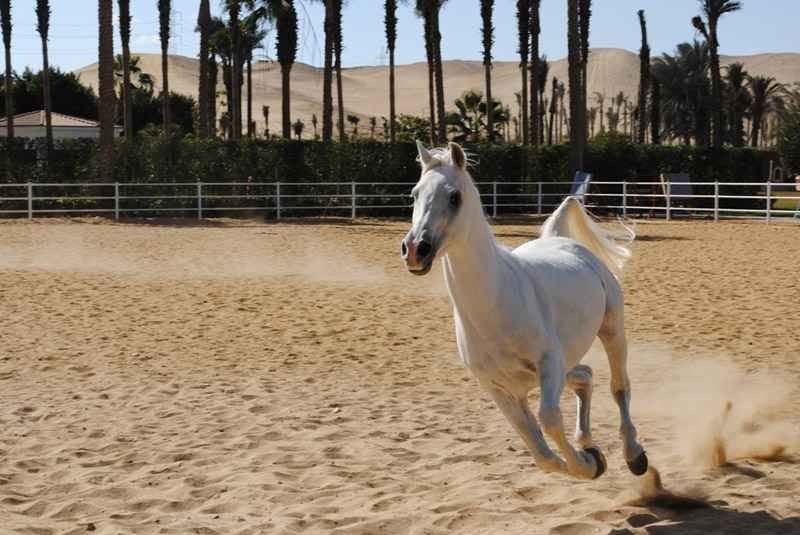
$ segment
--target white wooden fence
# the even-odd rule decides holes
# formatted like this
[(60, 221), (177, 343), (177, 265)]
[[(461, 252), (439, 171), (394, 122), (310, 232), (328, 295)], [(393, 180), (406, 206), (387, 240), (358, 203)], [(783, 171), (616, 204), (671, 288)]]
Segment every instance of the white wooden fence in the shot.
[[(407, 215), (411, 205), (409, 193), (415, 183), (363, 182), (220, 182), (102, 183), (44, 183), (0, 184), (0, 217), (26, 217), (30, 219), (40, 215), (59, 215), (104, 214), (116, 218), (131, 216), (191, 215), (199, 219), (238, 212), (259, 213), (277, 219), (307, 215), (331, 215), (351, 217), (378, 215)], [(757, 218), (769, 221), (778, 218), (800, 218), (800, 197), (793, 194), (794, 183), (774, 183), (691, 182), (693, 191), (702, 193), (671, 195), (669, 183), (664, 190), (659, 182), (596, 181), (592, 183), (585, 201), (590, 208), (618, 213), (623, 216), (673, 217), (742, 218)], [(497, 216), (517, 214), (546, 214), (560, 203), (572, 184), (568, 181), (501, 181), (477, 183), (488, 215)], [(788, 200), (789, 207), (777, 208), (773, 205), (780, 200)]]

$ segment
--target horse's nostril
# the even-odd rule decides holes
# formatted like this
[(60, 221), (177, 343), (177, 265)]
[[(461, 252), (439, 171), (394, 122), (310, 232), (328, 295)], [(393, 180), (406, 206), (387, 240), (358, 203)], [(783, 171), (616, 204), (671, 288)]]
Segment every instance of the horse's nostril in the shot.
[(425, 241), (421, 241), (417, 248), (417, 254), (420, 259), (426, 258), (430, 253), (432, 249), (431, 244)]
[(408, 253), (408, 251), (407, 246), (405, 241), (404, 239), (401, 243), (401, 253), (402, 257), (406, 257)]

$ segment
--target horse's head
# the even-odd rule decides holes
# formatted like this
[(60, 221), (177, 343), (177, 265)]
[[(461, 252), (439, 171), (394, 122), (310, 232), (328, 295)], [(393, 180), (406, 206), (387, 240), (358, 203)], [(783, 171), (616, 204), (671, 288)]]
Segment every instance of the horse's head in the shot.
[(428, 273), (437, 255), (446, 254), (447, 249), (464, 235), (468, 217), (465, 213), (476, 203), (480, 207), (480, 199), (469, 175), (466, 170), (466, 156), (461, 147), (455, 143), (449, 143), (448, 149), (436, 149), (428, 150), (418, 141), (419, 158), (422, 168), (421, 177), (412, 191), (414, 202), (413, 208), (412, 227), (401, 243), (401, 254), (409, 271), (417, 275), (424, 275)]

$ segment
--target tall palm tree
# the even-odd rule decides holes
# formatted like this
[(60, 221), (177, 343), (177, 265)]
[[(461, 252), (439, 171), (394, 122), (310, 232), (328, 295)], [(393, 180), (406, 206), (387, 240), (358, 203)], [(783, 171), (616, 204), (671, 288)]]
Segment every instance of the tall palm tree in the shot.
[(335, 0), (324, 0), (325, 10), (324, 33), (325, 34), (323, 78), (322, 135), (323, 142), (329, 142), (332, 140), (333, 125), (333, 98), (332, 94), (333, 50), (333, 43), (335, 26), (334, 17), (334, 6)]
[[(395, 52), (397, 36), (397, 0), (385, 0), (385, 18), (384, 20), (387, 43), (387, 49), (389, 56), (389, 98), (390, 102), (389, 123), (389, 139), (390, 143), (394, 144), (396, 140), (396, 106), (395, 83)], [(316, 126), (315, 128), (315, 138), (316, 136)]]
[(581, 136), (581, 153), (585, 152), (585, 146), (588, 138), (587, 129), (587, 122), (588, 60), (590, 51), (589, 46), (590, 16), (591, 18), (591, 0), (579, 0), (578, 8), (579, 12), (580, 47), (581, 55), (581, 92), (579, 100), (579, 121)]
[(334, 63), (334, 69), (336, 73), (337, 99), (337, 123), (339, 134), (340, 142), (347, 142), (347, 135), (345, 129), (345, 116), (343, 98), (342, 63), (341, 61), (343, 45), (342, 34), (342, 0), (333, 0), (333, 6), (334, 10), (333, 19), (333, 41)]
[[(12, 28), (10, 0), (0, 0), (0, 24), (2, 28), (3, 39), (5, 51), (5, 75), (4, 79), (5, 101), (5, 112), (7, 124), (7, 138), (10, 142), (14, 138), (14, 113), (12, 83), (11, 52), (11, 40)], [(10, 143), (7, 147), (12, 147)]]
[(291, 113), (290, 100), (291, 93), (290, 84), (291, 79), (290, 74), (296, 58), (298, 38), (298, 21), (297, 12), (293, 0), (273, 0), (278, 4), (275, 9), (277, 34), (276, 45), (278, 60), (281, 66), (282, 82), (282, 114), (283, 138), (291, 139), (292, 130), (290, 114)]
[(750, 105), (750, 95), (746, 87), (748, 75), (744, 68), (744, 64), (736, 62), (727, 66), (725, 80), (726, 84), (726, 106), (727, 116), (729, 123), (728, 130), (729, 134), (728, 138), (731, 144), (736, 147), (741, 147), (745, 144), (743, 122), (744, 116)]
[(532, 86), (532, 90), (536, 90), (537, 94), (533, 95), (531, 100), (537, 102), (536, 111), (539, 120), (532, 121), (536, 129), (532, 134), (534, 140), (538, 139), (536, 143), (544, 144), (544, 126), (546, 113), (544, 104), (547, 78), (549, 73), (549, 63), (546, 55), (542, 55), (535, 64), (537, 69), (531, 72), (531, 77), (536, 82)]
[(603, 120), (604, 114), (604, 109), (605, 95), (600, 92), (594, 92), (595, 101), (598, 105), (598, 112), (600, 120), (599, 131), (601, 133), (605, 131), (604, 126)]
[(113, 64), (114, 63), (113, 44), (113, 0), (99, 0), (98, 5), (99, 39), (99, 68), (98, 77), (100, 137), (99, 142), (100, 155), (99, 176), (101, 180), (109, 180), (113, 177), (114, 163), (114, 123), (115, 101)]
[(119, 16), (119, 27), (122, 51), (121, 64), (122, 62), (123, 78), (121, 95), (123, 106), (123, 119), (124, 131), (126, 140), (131, 140), (133, 135), (133, 119), (131, 99), (130, 44), (131, 23), (130, 6), (130, 0), (118, 0)]
[(162, 72), (162, 106), (163, 128), (164, 134), (168, 136), (171, 122), (169, 99), (168, 58), (168, 52), (170, 33), (170, 22), (171, 0), (158, 0), (159, 22), (159, 32), (161, 48)]
[(522, 145), (528, 145), (530, 140), (529, 133), (529, 98), (528, 75), (530, 43), (530, 0), (517, 0), (518, 44), (518, 50), (520, 57), (520, 68), (522, 81), (521, 108), (521, 115)]
[(650, 49), (647, 37), (647, 29), (644, 9), (637, 12), (639, 20), (641, 31), (640, 66), (640, 77), (638, 97), (638, 117), (637, 140), (638, 144), (644, 144), (647, 125), (647, 113), (648, 109), (647, 102), (647, 96), (650, 85)]
[(583, 167), (583, 156), (581, 144), (576, 134), (579, 130), (578, 117), (581, 91), (581, 56), (580, 23), (579, 0), (568, 0), (568, 75), (570, 111), (570, 155), (569, 160), (570, 176)]
[(750, 110), (752, 119), (751, 144), (752, 147), (758, 147), (760, 138), (759, 135), (762, 127), (762, 123), (766, 116), (772, 111), (773, 97), (782, 90), (782, 86), (775, 82), (775, 78), (760, 76), (748, 76), (748, 85), (750, 89), (752, 97), (751, 106)]
[(441, 36), (439, 20), (441, 9), (448, 0), (427, 0), (431, 7), (431, 34), (433, 41), (435, 65), (436, 83), (436, 97), (438, 137), (441, 143), (447, 140), (445, 114), (445, 102), (443, 72), (442, 56), (441, 51)]
[(45, 115), (47, 154), (49, 160), (53, 147), (53, 139), (50, 90), (49, 70), (48, 41), (50, 11), (49, 0), (37, 0), (36, 12), (37, 16), (37, 30), (41, 38), (42, 44), (43, 67), (42, 71), (43, 91), (43, 100)]
[[(211, 96), (209, 88), (209, 61), (210, 57), (209, 34), (211, 21), (210, 4), (210, 0), (200, 0), (200, 3), (197, 22), (197, 28), (200, 34), (199, 71), (198, 100), (198, 134), (200, 138), (208, 138), (210, 134), (210, 127), (209, 123), (210, 115), (210, 102)], [(121, 5), (123, 1), (127, 3), (130, 0), (120, 0)]]
[[(485, 90), (487, 102), (493, 102), (492, 95), (492, 83), (491, 79), (492, 67), (492, 50), (494, 42), (493, 12), (494, 8), (494, 0), (481, 0), (480, 5), (481, 9), (482, 27), (483, 60), (485, 75)], [(494, 140), (494, 131), (493, 106), (488, 106), (487, 111), (487, 118), (488, 138), (490, 141)]]
[(742, 6), (741, 1), (731, 0), (700, 0), (702, 11), (705, 15), (708, 22), (708, 28), (700, 15), (692, 18), (692, 24), (705, 38), (709, 46), (711, 78), (711, 96), (713, 135), (713, 146), (721, 148), (723, 141), (724, 124), (723, 115), (722, 87), (719, 57), (718, 24), (720, 18), (725, 14), (740, 10)]
[(435, 47), (433, 41), (432, 18), (429, 0), (416, 0), (416, 14), (423, 19), (424, 31), (424, 38), (428, 71), (428, 84), (430, 135), (430, 144), (437, 144), (438, 132), (437, 128), (436, 87)]
[(532, 144), (537, 147), (542, 137), (542, 125), (541, 114), (544, 110), (540, 103), (540, 98), (545, 89), (547, 71), (545, 69), (545, 82), (541, 82), (540, 69), (539, 46), (540, 24), (540, 0), (529, 0), (530, 4), (530, 15), (529, 19), (530, 25), (530, 41), (531, 45), (530, 56), (530, 119), (531, 125), (530, 136)]
[(554, 118), (557, 112), (558, 86), (559, 82), (555, 75), (552, 79), (552, 85), (549, 112), (550, 116), (548, 128), (547, 141), (547, 145), (553, 145), (554, 141), (553, 135), (554, 133)]
[(260, 48), (263, 40), (267, 35), (266, 31), (262, 28), (262, 21), (271, 11), (261, 8), (252, 11), (241, 21), (240, 46), (240, 54), (246, 64), (247, 92), (246, 106), (247, 114), (247, 133), (249, 138), (255, 136), (255, 124), (253, 120), (252, 67), (253, 56), (256, 49)]
[(241, 0), (225, 0), (229, 20), (228, 21), (230, 37), (231, 51), (230, 66), (231, 70), (230, 83), (230, 88), (231, 94), (229, 99), (230, 105), (229, 109), (231, 128), (231, 137), (234, 141), (238, 141), (241, 137), (242, 128), (241, 115), (241, 77), (242, 59), (240, 55), (240, 42), (241, 28), (240, 24)]

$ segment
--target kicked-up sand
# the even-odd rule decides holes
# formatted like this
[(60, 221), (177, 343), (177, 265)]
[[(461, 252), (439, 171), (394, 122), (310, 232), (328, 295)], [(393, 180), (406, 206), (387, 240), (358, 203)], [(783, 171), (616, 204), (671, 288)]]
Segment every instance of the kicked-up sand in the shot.
[[(643, 222), (625, 278), (633, 418), (665, 491), (657, 484), (655, 472), (637, 480), (626, 469), (617, 432), (619, 417), (609, 392), (606, 356), (596, 347), (585, 360), (595, 369), (593, 436), (608, 458), (609, 471), (596, 481), (580, 481), (538, 471), (517, 435), (457, 359), (451, 311), (438, 267), (425, 279), (406, 274), (397, 250), (408, 223), (384, 221), (314, 221), (274, 224), (227, 220), (198, 225), (185, 222), (121, 223), (82, 219), (0, 223), (0, 533), (284, 534), (307, 533), (415, 534), (800, 533), (800, 300), (800, 227), (760, 222)], [(537, 235), (534, 221), (494, 226), (498, 239), (515, 246)], [(574, 426), (575, 404), (570, 393), (562, 404), (568, 426)]]

